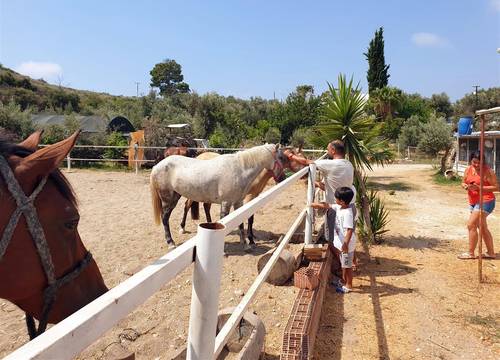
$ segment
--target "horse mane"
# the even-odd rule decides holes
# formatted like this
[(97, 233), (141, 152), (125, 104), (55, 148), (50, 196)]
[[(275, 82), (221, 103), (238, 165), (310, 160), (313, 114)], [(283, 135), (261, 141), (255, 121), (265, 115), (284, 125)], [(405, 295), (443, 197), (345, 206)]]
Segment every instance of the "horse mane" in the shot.
[[(49, 177), (54, 183), (59, 192), (69, 201), (76, 207), (77, 205), (77, 200), (73, 189), (66, 177), (61, 173), (59, 169), (57, 169), (50, 173)], [(0, 138), (0, 155), (5, 157), (6, 159), (11, 156), (26, 157), (34, 152), (14, 143), (12, 143), (5, 139)]]
[(246, 168), (253, 167), (265, 161), (270, 160), (269, 158), (272, 157), (272, 153), (276, 146), (272, 144), (264, 144), (266, 145), (256, 146), (246, 150), (236, 153), (236, 155), (239, 160), (241, 165)]

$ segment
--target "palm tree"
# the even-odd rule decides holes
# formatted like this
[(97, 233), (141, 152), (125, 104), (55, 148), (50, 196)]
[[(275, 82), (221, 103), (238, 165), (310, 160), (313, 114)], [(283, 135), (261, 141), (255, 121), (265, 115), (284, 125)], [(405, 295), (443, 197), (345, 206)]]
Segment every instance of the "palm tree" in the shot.
[(323, 96), (323, 112), (320, 118), (322, 122), (314, 128), (311, 140), (317, 146), (325, 147), (333, 139), (341, 139), (344, 143), (347, 157), (353, 165), (360, 196), (364, 221), (369, 239), (375, 241), (371, 230), (370, 207), (363, 174), (365, 169), (372, 170), (371, 163), (383, 164), (392, 157), (387, 141), (380, 138), (382, 124), (375, 121), (373, 117), (367, 116), (365, 112), (366, 98), (361, 92), (359, 85), (353, 86), (353, 78), (347, 81), (345, 75), (340, 74), (338, 78), (338, 88), (334, 87), (328, 83), (329, 89)]
[(376, 114), (379, 118), (383, 120), (392, 117), (397, 108), (401, 104), (402, 98), (402, 91), (394, 87), (387, 86), (382, 88), (378, 88), (370, 92), (370, 102)]

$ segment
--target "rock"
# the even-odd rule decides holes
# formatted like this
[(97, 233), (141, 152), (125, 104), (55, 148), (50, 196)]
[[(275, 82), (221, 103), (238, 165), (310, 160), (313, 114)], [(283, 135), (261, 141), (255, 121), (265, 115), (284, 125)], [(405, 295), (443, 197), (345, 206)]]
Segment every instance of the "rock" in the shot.
[(244, 296), (245, 293), (240, 289), (238, 289), (234, 291), (234, 293), (236, 296), (240, 296), (240, 297)]

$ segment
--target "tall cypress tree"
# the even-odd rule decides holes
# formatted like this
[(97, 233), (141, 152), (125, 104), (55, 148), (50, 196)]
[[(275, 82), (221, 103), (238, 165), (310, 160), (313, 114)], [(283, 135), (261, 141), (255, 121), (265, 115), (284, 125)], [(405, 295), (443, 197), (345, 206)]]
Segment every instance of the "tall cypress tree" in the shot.
[(388, 73), (389, 65), (385, 65), (383, 31), (383, 27), (380, 27), (378, 31), (375, 32), (375, 36), (370, 42), (367, 53), (364, 53), (369, 65), (369, 68), (367, 72), (367, 79), (370, 92), (375, 89), (384, 87), (388, 85), (388, 79), (390, 75)]

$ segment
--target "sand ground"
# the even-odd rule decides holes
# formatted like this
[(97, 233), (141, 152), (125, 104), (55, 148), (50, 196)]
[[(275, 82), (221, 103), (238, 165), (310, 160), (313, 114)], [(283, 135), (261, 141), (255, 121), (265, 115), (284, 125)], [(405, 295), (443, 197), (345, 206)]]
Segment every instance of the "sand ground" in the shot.
[[(485, 284), (477, 284), (477, 262), (456, 260), (456, 254), (467, 247), (465, 223), (468, 215), (464, 191), (457, 187), (435, 185), (431, 180), (432, 168), (426, 165), (393, 165), (383, 168), (376, 168), (369, 179), (386, 200), (391, 220), (384, 244), (368, 248), (359, 245), (360, 269), (355, 278), (355, 293), (340, 295), (331, 290), (327, 291), (316, 348), (315, 359), (495, 359), (500, 358), (500, 260), (484, 261)], [(166, 252), (162, 228), (153, 224), (147, 173), (139, 174), (83, 170), (75, 170), (67, 174), (80, 200), (80, 235), (96, 258), (108, 287), (115, 286)], [(80, 355), (80, 359), (106, 359), (111, 344), (119, 342), (126, 350), (136, 352), (136, 359), (167, 359), (186, 343), (191, 289), (191, 266)], [(220, 307), (235, 306), (256, 277), (258, 256), (271, 249), (279, 236), (285, 232), (305, 203), (305, 183), (300, 183), (256, 215), (255, 227), (259, 248), (250, 255), (240, 250), (238, 234), (232, 233), (226, 240)], [(251, 307), (264, 321), (267, 329), (265, 359), (278, 359), (283, 330), (297, 291), (293, 286), (276, 287), (265, 283)], [(4, 356), (27, 341), (22, 312), (10, 303), (0, 300), (0, 356)], [(181, 235), (176, 232), (181, 214), (180, 204), (174, 212), (172, 219), (175, 241), (182, 242), (193, 236), (197, 225), (188, 220), (188, 234)], [(500, 209), (488, 218), (498, 251), (500, 247)], [(211, 212), (217, 219), (218, 205)]]

